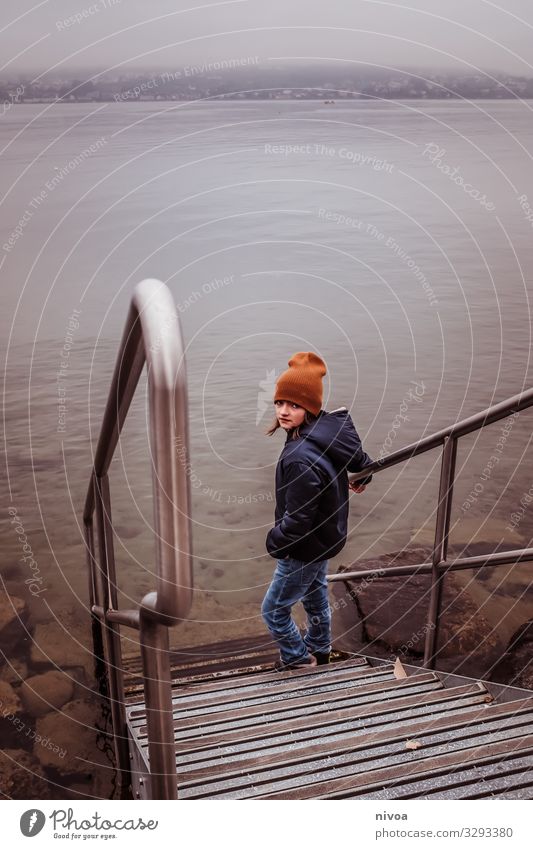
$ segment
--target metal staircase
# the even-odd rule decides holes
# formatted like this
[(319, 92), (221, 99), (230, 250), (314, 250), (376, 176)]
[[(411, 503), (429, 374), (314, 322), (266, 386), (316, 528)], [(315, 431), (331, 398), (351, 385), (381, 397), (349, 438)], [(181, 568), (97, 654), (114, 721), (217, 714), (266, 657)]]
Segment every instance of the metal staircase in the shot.
[[(448, 571), (533, 559), (533, 549), (501, 551), (486, 556), (446, 560), (458, 438), (533, 405), (531, 389), (375, 462), (352, 479), (385, 469), (442, 444), (443, 450), (432, 561), (414, 566), (392, 566), (380, 570), (379, 575), (430, 573), (432, 585), (423, 669), (406, 665), (406, 677), (397, 677), (392, 663), (375, 658), (337, 653), (336, 662), (309, 670), (276, 673), (271, 668), (278, 651), (267, 637), (169, 650), (168, 629), (188, 617), (192, 599), (192, 558), (186, 373), (181, 330), (170, 292), (159, 280), (145, 280), (136, 287), (118, 355), (86, 500), (84, 514), (95, 657), (103, 661), (112, 716), (117, 766), (124, 797), (164, 799), (487, 798), (533, 798), (533, 693), (434, 671), (442, 579)], [(137, 609), (119, 610), (114, 558), (109, 469), (144, 364), (148, 366), (151, 449), (154, 467), (156, 591), (147, 594)], [(121, 627), (139, 630), (140, 657), (121, 657)], [(358, 570), (330, 576), (330, 580), (348, 580), (377, 573)]]
[[(498, 696), (511, 700), (497, 703), (490, 684), (464, 678), (447, 687), (437, 672), (410, 667), (407, 677), (394, 677), (393, 664), (355, 655), (316, 669), (279, 673), (271, 671), (277, 650), (259, 639), (191, 648), (171, 653), (173, 722), (178, 799), (202, 799), (481, 798), (486, 797), (531, 798), (533, 791), (533, 693), (508, 688)], [(152, 798), (145, 704), (137, 662), (133, 658), (125, 661), (126, 711), (130, 750), (133, 754), (132, 788), (135, 798)]]

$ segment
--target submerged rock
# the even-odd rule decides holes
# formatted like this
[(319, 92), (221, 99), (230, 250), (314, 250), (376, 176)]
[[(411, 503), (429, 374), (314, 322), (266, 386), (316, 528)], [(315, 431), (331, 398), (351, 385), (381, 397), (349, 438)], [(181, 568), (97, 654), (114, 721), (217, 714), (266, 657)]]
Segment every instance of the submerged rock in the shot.
[(109, 766), (109, 762), (105, 755), (97, 746), (97, 736), (102, 733), (96, 729), (96, 724), (100, 717), (100, 705), (79, 700), (67, 703), (60, 711), (49, 713), (36, 721), (36, 731), (40, 738), (35, 740), (34, 753), (43, 766), (54, 767), (62, 774), (75, 773), (85, 775), (92, 772), (92, 769), (105, 764)]
[(9, 579), (20, 579), (23, 570), (21, 562), (14, 562), (2, 567), (2, 573), (4, 580)]
[(521, 625), (512, 636), (503, 657), (491, 676), (491, 680), (516, 687), (533, 690), (533, 618)]
[(76, 667), (82, 667), (89, 676), (93, 675), (94, 662), (89, 622), (86, 628), (75, 628), (71, 625), (65, 628), (56, 621), (38, 625), (35, 631), (34, 639), (31, 650), (31, 663), (48, 665), (52, 664), (62, 669)]
[(15, 595), (10, 595), (4, 591), (0, 591), (0, 642), (6, 654), (10, 653), (18, 643), (27, 638), (27, 634), (26, 630), (29, 617), (29, 611), (26, 602), (22, 599)]
[(11, 685), (6, 681), (0, 681), (0, 716), (5, 717), (9, 714), (16, 714), (22, 712), (22, 704), (16, 692)]
[(19, 684), (26, 678), (28, 673), (27, 664), (22, 660), (18, 658), (10, 658), (8, 663), (2, 669), (0, 673), (0, 679), (11, 684)]
[(18, 799), (23, 800), (38, 799), (42, 800), (52, 798), (52, 788), (38, 760), (30, 753), (21, 749), (6, 749), (0, 752), (0, 790), (3, 796), (9, 799)]
[[(432, 550), (428, 547), (418, 547), (357, 562), (355, 566), (339, 567), (339, 572), (360, 569), (373, 569), (377, 575), (348, 582), (350, 596), (353, 603), (354, 628), (351, 637), (351, 650), (364, 649), (368, 654), (385, 652), (423, 657), (426, 635), (429, 629), (427, 621), (430, 596), (431, 578), (429, 574), (391, 577), (379, 575), (380, 569), (387, 566), (417, 565), (428, 561)], [(441, 610), (437, 648), (437, 668), (453, 669), (457, 663), (461, 674), (481, 674), (502, 656), (504, 648), (498, 636), (467, 589), (463, 586), (455, 573), (448, 573), (443, 580)]]
[(54, 670), (27, 679), (19, 690), (22, 701), (26, 710), (31, 716), (40, 717), (55, 709), (62, 707), (72, 697), (74, 682), (64, 673), (58, 670)]

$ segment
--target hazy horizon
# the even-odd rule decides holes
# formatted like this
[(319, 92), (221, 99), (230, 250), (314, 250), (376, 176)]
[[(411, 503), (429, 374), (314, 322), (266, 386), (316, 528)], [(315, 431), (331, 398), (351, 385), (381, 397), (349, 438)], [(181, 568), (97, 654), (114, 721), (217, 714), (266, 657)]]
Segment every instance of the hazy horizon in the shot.
[[(533, 79), (533, 69), (528, 73), (520, 73), (498, 68), (485, 68), (480, 71), (456, 68), (411, 66), (407, 65), (382, 65), (378, 67), (368, 63), (357, 63), (356, 59), (344, 63), (327, 61), (321, 62), (309, 61), (306, 65), (302, 62), (274, 62), (266, 59), (253, 65), (233, 68), (232, 73), (248, 72), (253, 73), (279, 70), (297, 73), (329, 72), (335, 76), (342, 72), (351, 75), (374, 77), (387, 76), (391, 71), (421, 77), (453, 75), (485, 75), (496, 78), (506, 75)], [(212, 65), (221, 60), (205, 60), (200, 58), (195, 61), (179, 63), (173, 66), (164, 65), (134, 66), (128, 64), (128, 68), (116, 69), (103, 68), (98, 66), (49, 71), (27, 70), (12, 71), (11, 75), (0, 72), (0, 80), (6, 80), (10, 78), (35, 78), (44, 81), (55, 79), (71, 80), (76, 77), (86, 80), (118, 76), (140, 76), (163, 73), (174, 67), (199, 67)]]
[(258, 56), (261, 64), (309, 65), (354, 63), (411, 71), (473, 73), (503, 73), (533, 76), (533, 4), (528, 0), (506, 0), (501, 5), (485, 0), (450, 0), (446, 3), (441, 0), (332, 0), (327, 5), (311, 6), (307, 0), (228, 0), (208, 3), (191, 0), (153, 0), (148, 7), (142, 0), (82, 0), (74, 4), (65, 0), (44, 0), (34, 3), (23, 0), (7, 3), (12, 19), (0, 29), (0, 40), (4, 62), (0, 68), (0, 77), (19, 75), (59, 76), (76, 74), (139, 73), (179, 66)]

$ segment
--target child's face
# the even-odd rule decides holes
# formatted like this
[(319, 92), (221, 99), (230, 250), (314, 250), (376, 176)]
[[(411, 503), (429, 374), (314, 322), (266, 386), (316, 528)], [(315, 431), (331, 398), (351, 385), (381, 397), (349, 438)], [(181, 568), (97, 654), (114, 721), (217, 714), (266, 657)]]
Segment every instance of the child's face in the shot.
[(289, 401), (281, 400), (276, 400), (274, 404), (277, 418), (282, 428), (286, 430), (297, 427), (304, 421), (305, 413), (305, 409), (299, 405)]

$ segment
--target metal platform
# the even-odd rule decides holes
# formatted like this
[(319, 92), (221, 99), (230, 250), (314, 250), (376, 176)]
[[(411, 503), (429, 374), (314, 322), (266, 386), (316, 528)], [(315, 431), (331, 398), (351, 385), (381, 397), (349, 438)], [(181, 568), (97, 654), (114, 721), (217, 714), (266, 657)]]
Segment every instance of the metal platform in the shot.
[[(409, 799), (533, 798), (533, 692), (507, 689), (502, 702), (487, 682), (447, 677), (436, 672), (406, 666), (407, 677), (395, 678), (392, 663), (355, 655), (315, 669), (278, 673), (271, 670), (278, 651), (263, 638), (182, 649), (171, 653), (173, 722), (179, 799)], [(151, 798), (147, 729), (139, 660), (124, 658), (128, 739), (132, 769), (132, 791), (135, 798)]]
[[(278, 651), (265, 638), (169, 651), (169, 630), (190, 618), (194, 588), (187, 376), (184, 339), (172, 293), (160, 280), (147, 279), (135, 286), (117, 356), (83, 510), (94, 655), (105, 667), (105, 692), (110, 704), (120, 793), (140, 798), (174, 799), (213, 798), (449, 798), (533, 798), (533, 693), (437, 673), (437, 654), (443, 580), (450, 571), (484, 569), (533, 560), (533, 547), (495, 551), (472, 557), (447, 557), (458, 442), (461, 438), (533, 406), (533, 387), (387, 455), (354, 474), (350, 482), (387, 470), (431, 450), (442, 448), (432, 556), (410, 566), (376, 562), (371, 569), (357, 567), (327, 577), (332, 582), (396, 576), (431, 575), (422, 669), (410, 667), (406, 678), (395, 679), (392, 663), (355, 655), (313, 670), (278, 674), (271, 670)], [(109, 473), (140, 376), (146, 364), (154, 510), (154, 588), (130, 609), (119, 607)], [(123, 628), (137, 630), (141, 657), (123, 659), (121, 637)]]

